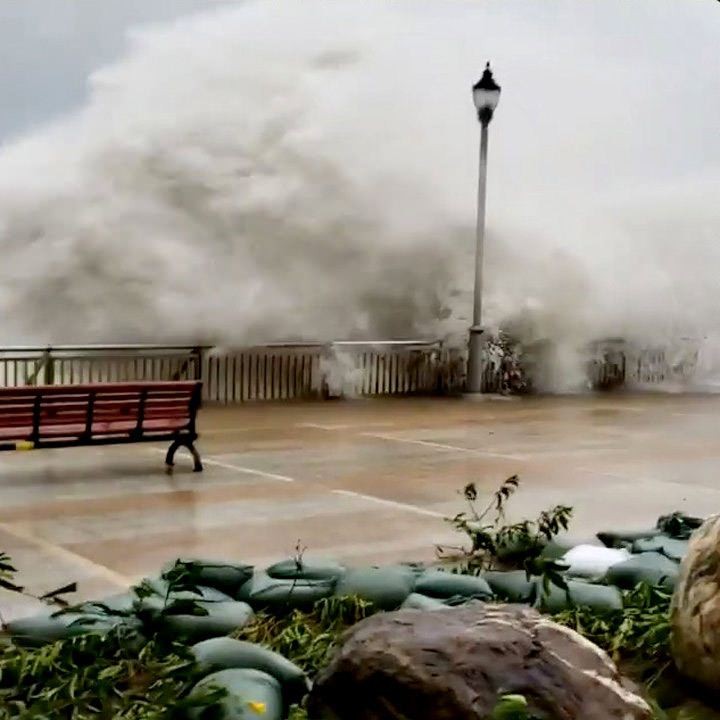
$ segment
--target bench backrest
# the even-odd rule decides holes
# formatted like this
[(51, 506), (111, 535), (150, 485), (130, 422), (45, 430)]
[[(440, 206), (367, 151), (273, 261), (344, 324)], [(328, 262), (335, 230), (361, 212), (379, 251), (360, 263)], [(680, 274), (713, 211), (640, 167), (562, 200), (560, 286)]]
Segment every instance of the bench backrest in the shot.
[(44, 386), (9, 388), (0, 388), (0, 428), (32, 428), (36, 432), (43, 428), (58, 426), (84, 426), (89, 434), (94, 424), (120, 422), (137, 424), (138, 431), (146, 420), (186, 421), (188, 429), (194, 432), (195, 419), (200, 402), (201, 382), (173, 382), (105, 383), (67, 386)]

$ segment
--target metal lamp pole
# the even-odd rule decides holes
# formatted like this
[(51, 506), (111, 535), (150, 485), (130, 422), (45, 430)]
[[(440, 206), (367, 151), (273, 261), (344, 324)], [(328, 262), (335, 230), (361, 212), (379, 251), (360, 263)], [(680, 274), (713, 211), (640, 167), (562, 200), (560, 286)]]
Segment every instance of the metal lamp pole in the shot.
[(473, 87), (473, 98), (481, 127), (481, 135), (479, 165), (478, 196), (476, 228), (476, 245), (473, 324), (469, 332), (469, 346), (467, 392), (472, 393), (481, 393), (483, 382), (483, 360), (485, 340), (482, 324), (482, 294), (487, 172), (488, 129), (500, 96), (500, 86), (495, 82), (488, 62), (481, 78)]

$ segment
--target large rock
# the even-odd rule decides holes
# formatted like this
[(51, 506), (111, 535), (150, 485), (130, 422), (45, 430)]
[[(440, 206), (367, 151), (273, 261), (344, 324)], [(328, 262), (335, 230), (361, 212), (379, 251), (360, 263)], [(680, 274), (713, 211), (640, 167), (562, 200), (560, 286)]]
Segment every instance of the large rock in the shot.
[(682, 564), (672, 603), (672, 646), (674, 659), (679, 670), (687, 676), (715, 690), (720, 689), (720, 515), (709, 518), (693, 535), (686, 555)]
[(529, 702), (528, 712), (555, 720), (649, 720), (652, 714), (646, 703), (628, 686), (606, 654), (580, 635), (547, 619), (534, 610), (520, 605), (493, 605), (475, 601), (460, 607), (435, 611), (407, 610), (371, 616), (351, 629), (327, 669), (320, 674), (311, 693), (309, 711), (312, 718), (352, 720), (479, 720), (492, 712), (500, 695), (523, 694)]

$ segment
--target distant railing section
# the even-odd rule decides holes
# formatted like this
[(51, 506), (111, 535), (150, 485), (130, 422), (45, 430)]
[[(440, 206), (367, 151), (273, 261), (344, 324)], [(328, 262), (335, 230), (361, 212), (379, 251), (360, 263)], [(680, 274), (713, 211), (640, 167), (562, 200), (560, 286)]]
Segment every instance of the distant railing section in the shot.
[(288, 400), (308, 398), (318, 394), (321, 383), (319, 379), (321, 347), (279, 346), (273, 347), (228, 350), (213, 349), (203, 355), (202, 372), (205, 400), (227, 404), (259, 400)]
[(448, 359), (452, 354), (439, 341), (382, 341), (378, 342), (339, 342), (327, 344), (278, 344), (246, 349), (214, 349), (206, 354), (203, 367), (206, 399), (224, 404), (254, 400), (288, 400), (315, 397), (349, 397), (400, 395), (423, 393), (448, 392), (460, 381), (450, 370)]
[(640, 348), (619, 340), (610, 340), (594, 344), (594, 358), (591, 362), (589, 374), (592, 386), (598, 389), (611, 389), (622, 385), (629, 388), (639, 388), (657, 386), (669, 383), (685, 383), (693, 377), (698, 363), (700, 343), (688, 338), (681, 338), (670, 347)]

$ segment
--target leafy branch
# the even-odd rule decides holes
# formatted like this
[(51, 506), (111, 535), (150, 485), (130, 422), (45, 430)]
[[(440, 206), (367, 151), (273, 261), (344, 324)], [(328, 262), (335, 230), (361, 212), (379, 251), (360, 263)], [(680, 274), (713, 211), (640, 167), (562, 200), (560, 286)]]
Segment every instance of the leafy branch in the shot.
[(438, 546), (437, 553), (442, 560), (452, 564), (461, 572), (475, 575), (488, 570), (511, 567), (524, 569), (529, 577), (538, 576), (542, 578), (544, 590), (547, 594), (551, 583), (567, 591), (567, 585), (562, 573), (567, 568), (554, 560), (540, 556), (544, 546), (555, 538), (559, 533), (568, 529), (573, 510), (570, 506), (559, 505), (541, 512), (535, 520), (526, 520), (507, 524), (506, 519), (506, 507), (520, 486), (518, 475), (513, 475), (505, 480), (493, 494), (485, 507), (478, 510), (478, 491), (475, 483), (467, 484), (461, 493), (469, 509), (447, 520), (457, 531), (465, 535), (469, 542), (469, 546)]
[[(27, 590), (24, 586), (18, 585), (16, 581), (17, 569), (12, 563), (11, 557), (4, 552), (0, 552), (0, 588), (4, 589), (10, 592), (25, 596), (39, 601), (47, 605), (64, 609), (69, 607), (70, 603), (65, 599), (65, 595), (73, 593), (77, 591), (77, 584), (73, 582), (45, 593), (41, 595), (37, 595)], [(1, 612), (0, 612), (0, 623), (5, 630), (6, 624)]]

